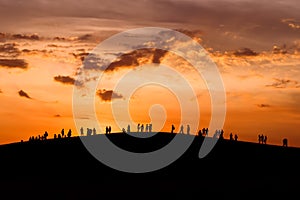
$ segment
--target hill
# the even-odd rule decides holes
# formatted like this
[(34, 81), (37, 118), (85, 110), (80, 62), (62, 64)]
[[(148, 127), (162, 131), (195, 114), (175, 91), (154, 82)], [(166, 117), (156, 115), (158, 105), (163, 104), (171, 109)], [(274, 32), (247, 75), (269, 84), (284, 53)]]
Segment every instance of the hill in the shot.
[[(155, 172), (137, 174), (121, 172), (110, 168), (96, 160), (85, 148), (79, 137), (68, 138), (10, 144), (0, 146), (1, 175), (0, 184), (1, 190), (17, 197), (27, 194), (45, 195), (44, 198), (54, 199), (58, 193), (69, 199), (79, 199), (104, 195), (116, 196), (131, 195), (130, 191), (137, 194), (143, 193), (143, 199), (150, 199), (157, 198), (157, 192), (162, 195), (165, 191), (169, 195), (182, 195), (193, 198), (201, 191), (201, 195), (231, 195), (245, 193), (248, 197), (255, 196), (256, 192), (262, 192), (268, 195), (280, 193), (284, 196), (293, 192), (297, 191), (300, 174), (300, 149), (235, 141), (219, 140), (213, 150), (203, 159), (198, 158), (199, 150), (204, 138), (196, 137), (189, 149), (177, 161), (166, 167)], [(121, 133), (106, 135), (111, 141), (124, 149), (134, 152), (146, 152), (155, 150), (162, 147), (173, 139), (174, 134), (161, 133), (146, 139), (137, 138)], [(96, 141), (105, 135), (91, 136)], [(186, 134), (181, 137), (191, 137)]]

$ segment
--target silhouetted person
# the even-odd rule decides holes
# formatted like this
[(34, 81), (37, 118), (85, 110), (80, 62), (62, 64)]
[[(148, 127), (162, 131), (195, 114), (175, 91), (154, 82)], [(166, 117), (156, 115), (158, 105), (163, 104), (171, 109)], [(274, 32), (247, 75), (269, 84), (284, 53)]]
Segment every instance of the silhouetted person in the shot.
[(122, 132), (125, 133), (126, 133), (125, 128), (122, 128)]
[(172, 123), (171, 132), (172, 133), (174, 133), (175, 127)]
[(84, 135), (84, 131), (82, 126), (80, 129), (80, 133), (82, 137)]
[(92, 129), (88, 128), (87, 129), (87, 136), (91, 136), (92, 132)]
[(106, 129), (106, 134), (110, 133), (109, 132), (108, 126), (106, 126), (105, 131)]
[(130, 125), (128, 125), (127, 128), (127, 133), (130, 133)]
[(141, 132), (145, 131), (144, 130), (144, 124), (142, 124), (141, 127)]
[(234, 139), (236, 141), (238, 141), (238, 136), (239, 135), (235, 134)]
[(230, 141), (234, 140), (233, 139), (233, 135), (234, 134), (230, 133)]
[(61, 139), (62, 138), (60, 133), (59, 135), (58, 133), (58, 139)]
[(260, 134), (258, 136), (258, 140), (259, 144), (262, 143), (262, 138)]
[(57, 135), (55, 133), (54, 135), (54, 139), (57, 139)]
[(61, 132), (61, 136), (64, 137), (64, 129), (62, 129)]
[(283, 147), (288, 147), (288, 140), (289, 139), (285, 138), (283, 140)]
[(206, 128), (205, 131), (205, 135), (208, 136), (208, 128)]
[(267, 144), (267, 136), (264, 136), (263, 141), (264, 144)]
[(67, 137), (70, 138), (72, 134), (72, 132), (70, 128), (67, 134)]
[(149, 130), (149, 125), (147, 123), (146, 126), (145, 132), (148, 132)]
[(98, 134), (96, 132), (96, 130), (97, 129), (93, 128), (93, 135), (94, 135)]
[(198, 132), (198, 136), (202, 136), (202, 131), (200, 129)]
[(138, 124), (137, 127), (137, 132), (141, 131), (140, 130), (140, 124)]
[(44, 139), (47, 140), (48, 134), (48, 132), (46, 130), (44, 134)]
[(224, 131), (223, 128), (220, 132), (219, 139), (222, 139), (220, 140), (224, 139)]
[(111, 126), (109, 126), (108, 129), (109, 135), (111, 132)]
[(152, 133), (152, 124), (149, 124), (149, 132)]
[(188, 136), (190, 133), (190, 127), (191, 126), (187, 125), (187, 132)]
[(184, 130), (183, 132), (184, 128), (183, 125), (181, 125), (180, 130), (180, 132), (178, 133), (184, 134)]

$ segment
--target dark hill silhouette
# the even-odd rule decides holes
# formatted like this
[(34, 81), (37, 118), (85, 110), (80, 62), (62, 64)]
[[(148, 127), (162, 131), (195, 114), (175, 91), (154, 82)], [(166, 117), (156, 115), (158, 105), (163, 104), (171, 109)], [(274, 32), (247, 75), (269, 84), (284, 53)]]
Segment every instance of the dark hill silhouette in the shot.
[[(131, 195), (135, 193), (143, 193), (143, 199), (150, 199), (157, 198), (155, 191), (177, 196), (181, 195), (195, 199), (199, 196), (211, 195), (232, 196), (245, 192), (250, 197), (258, 192), (263, 192), (268, 196), (282, 192), (285, 196), (297, 191), (300, 178), (300, 149), (296, 148), (267, 145), (239, 141), (219, 140), (213, 150), (203, 159), (198, 158), (199, 150), (204, 137), (196, 137), (193, 143), (183, 156), (169, 166), (155, 172), (140, 174), (135, 174), (120, 172), (110, 168), (99, 162), (87, 152), (79, 137), (55, 139), (17, 143), (0, 146), (0, 152), (1, 172), (0, 187), (12, 195), (34, 194), (41, 195), (47, 193), (45, 198), (54, 199), (57, 193), (65, 194), (67, 199), (82, 199), (104, 195)], [(121, 133), (114, 134), (89, 136), (96, 140), (100, 137), (107, 137), (114, 143), (124, 149), (134, 152), (146, 152), (159, 149), (172, 140), (175, 134), (161, 133), (146, 139), (137, 138)], [(186, 134), (180, 137), (191, 137)], [(22, 192), (13, 192), (18, 189)]]

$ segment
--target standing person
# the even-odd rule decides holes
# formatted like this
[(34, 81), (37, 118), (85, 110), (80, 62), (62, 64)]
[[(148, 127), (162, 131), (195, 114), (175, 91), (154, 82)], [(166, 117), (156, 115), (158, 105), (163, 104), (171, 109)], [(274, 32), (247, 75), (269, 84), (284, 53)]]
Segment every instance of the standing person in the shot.
[(283, 140), (283, 147), (288, 147), (288, 140), (289, 139), (285, 138)]
[(145, 131), (144, 130), (144, 124), (142, 124), (141, 127), (141, 132)]
[(140, 130), (140, 124), (138, 124), (137, 127), (137, 132), (141, 131)]
[(150, 125), (146, 124), (146, 128), (145, 132), (148, 132), (149, 130), (149, 126)]
[(236, 141), (238, 141), (238, 136), (239, 135), (235, 134), (234, 139)]
[(106, 134), (110, 133), (109, 132), (108, 126), (106, 126), (105, 131), (106, 129)]
[(187, 132), (188, 136), (190, 133), (190, 127), (191, 126), (187, 125)]
[(261, 135), (259, 133), (258, 138), (259, 145), (261, 142)]
[(96, 135), (96, 130), (97, 129), (93, 128), (93, 135)]
[(110, 135), (111, 132), (111, 126), (109, 126), (108, 131)]
[(67, 137), (70, 138), (72, 133), (71, 129), (70, 128), (67, 134)]
[(64, 137), (64, 129), (62, 129), (61, 132), (61, 136)]
[(265, 135), (263, 139), (263, 143), (266, 144), (267, 144), (267, 136)]
[(82, 126), (80, 129), (81, 136), (83, 136), (84, 135), (84, 131)]
[(233, 139), (233, 135), (234, 134), (230, 133), (230, 138), (231, 142)]
[(128, 123), (127, 129), (127, 133), (130, 133), (130, 125)]
[(172, 123), (171, 133), (174, 133), (175, 127)]
[(180, 132), (178, 133), (184, 134), (184, 130), (183, 132), (184, 128), (183, 125), (181, 125), (180, 130)]
[(153, 123), (149, 124), (149, 132), (152, 133), (152, 124)]

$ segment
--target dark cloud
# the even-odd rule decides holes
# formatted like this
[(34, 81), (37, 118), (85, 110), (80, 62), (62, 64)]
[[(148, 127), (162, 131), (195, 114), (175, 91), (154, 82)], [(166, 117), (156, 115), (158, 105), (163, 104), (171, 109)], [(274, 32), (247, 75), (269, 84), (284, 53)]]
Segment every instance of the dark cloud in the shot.
[(14, 39), (18, 39), (33, 40), (39, 40), (40, 38), (38, 35), (34, 34), (30, 35), (20, 34), (13, 34), (12, 37)]
[(294, 80), (286, 79), (281, 79), (275, 78), (274, 81), (275, 82), (269, 85), (266, 85), (266, 87), (281, 88), (299, 88), (300, 86), (299, 82)]
[(64, 84), (68, 84), (73, 85), (75, 83), (75, 79), (69, 76), (65, 76), (57, 75), (59, 76), (55, 76), (54, 79), (56, 81)]
[(23, 59), (0, 59), (0, 67), (3, 66), (1, 67), (12, 68), (17, 68), (26, 69), (28, 67), (28, 63)]
[(18, 92), (19, 96), (24, 97), (30, 99), (32, 99), (27, 93), (22, 90), (21, 90)]
[(0, 44), (0, 57), (16, 57), (20, 55), (20, 50), (15, 46), (18, 46), (14, 43), (6, 43), (4, 44)]
[(0, 88), (0, 93), (3, 93), (1, 89)]
[(267, 104), (257, 104), (258, 107), (263, 108), (267, 108), (272, 106), (268, 104)]
[(159, 49), (155, 49), (145, 48), (144, 49), (140, 49), (132, 51), (131, 52), (120, 55), (116, 60), (111, 63), (106, 65), (107, 61), (104, 60), (98, 56), (91, 53), (85, 53), (73, 54), (75, 58), (80, 58), (83, 62), (83, 69), (92, 70), (113, 71), (117, 70), (121, 67), (136, 67), (144, 64), (151, 63), (157, 63), (157, 64), (161, 63), (161, 59), (164, 57), (167, 52), (167, 51)]
[(248, 48), (243, 48), (241, 49), (240, 49), (234, 52), (233, 54), (236, 56), (256, 56), (259, 54), (257, 53), (252, 50)]
[(104, 90), (99, 90), (97, 91), (97, 95), (99, 96), (102, 101), (112, 101), (114, 99), (121, 99), (124, 97), (120, 94), (116, 93), (112, 90), (108, 90), (102, 89)]
[(61, 115), (57, 114), (53, 116), (57, 118), (61, 117)]

